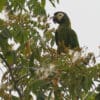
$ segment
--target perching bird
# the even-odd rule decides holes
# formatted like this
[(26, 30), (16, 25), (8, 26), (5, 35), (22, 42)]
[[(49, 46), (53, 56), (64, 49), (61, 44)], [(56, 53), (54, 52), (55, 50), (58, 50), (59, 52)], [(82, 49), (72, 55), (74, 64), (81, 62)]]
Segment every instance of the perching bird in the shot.
[(55, 40), (58, 48), (58, 52), (59, 54), (66, 51), (65, 49), (68, 48), (74, 50), (72, 49), (79, 48), (79, 44), (77, 36), (75, 32), (71, 27), (70, 19), (69, 18), (66, 13), (65, 13), (61, 11), (54, 13), (53, 20), (54, 23), (58, 23), (59, 24), (58, 28), (55, 33)]

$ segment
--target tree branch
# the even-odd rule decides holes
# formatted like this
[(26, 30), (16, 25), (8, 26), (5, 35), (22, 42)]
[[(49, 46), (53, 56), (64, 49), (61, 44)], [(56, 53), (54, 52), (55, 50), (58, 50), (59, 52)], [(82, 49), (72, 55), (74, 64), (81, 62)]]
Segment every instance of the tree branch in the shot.
[(5, 63), (8, 68), (10, 74), (13, 82), (14, 82), (14, 87), (16, 91), (17, 91), (20, 98), (20, 100), (23, 100), (23, 96), (21, 92), (20, 91), (20, 90), (17, 86), (17, 82), (13, 75), (12, 70), (10, 66), (6, 60), (3, 56), (4, 55), (0, 54), (0, 57)]

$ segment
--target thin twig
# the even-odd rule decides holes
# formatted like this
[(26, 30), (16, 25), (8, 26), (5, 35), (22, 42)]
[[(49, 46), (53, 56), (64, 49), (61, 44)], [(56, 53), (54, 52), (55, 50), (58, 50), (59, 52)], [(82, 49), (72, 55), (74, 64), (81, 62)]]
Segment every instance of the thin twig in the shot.
[(17, 80), (16, 79), (17, 83), (21, 80), (29, 75), (29, 74), (29, 73), (22, 76), (18, 79)]
[(22, 92), (21, 94), (19, 87), (18, 89), (16, 80), (13, 75), (12, 70), (10, 66), (6, 60), (3, 56), (4, 55), (0, 54), (0, 57), (5, 63), (8, 68), (10, 74), (13, 82), (14, 82), (14, 87), (16, 91), (17, 91), (20, 98), (20, 100), (24, 100), (22, 98)]

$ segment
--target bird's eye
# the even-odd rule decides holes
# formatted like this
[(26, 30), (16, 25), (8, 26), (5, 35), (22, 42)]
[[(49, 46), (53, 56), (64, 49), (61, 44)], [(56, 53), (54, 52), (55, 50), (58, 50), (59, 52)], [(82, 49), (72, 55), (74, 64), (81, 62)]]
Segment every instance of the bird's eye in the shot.
[(59, 16), (62, 16), (60, 13)]

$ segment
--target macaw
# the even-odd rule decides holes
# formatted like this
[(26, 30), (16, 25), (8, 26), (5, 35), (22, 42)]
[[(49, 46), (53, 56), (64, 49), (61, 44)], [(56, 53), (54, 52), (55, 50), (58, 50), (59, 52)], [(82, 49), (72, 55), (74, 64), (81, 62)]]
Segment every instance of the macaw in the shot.
[(65, 12), (59, 11), (55, 13), (54, 12), (53, 21), (53, 22), (59, 24), (58, 28), (56, 29), (55, 36), (55, 41), (58, 49), (57, 50), (59, 54), (63, 52), (65, 53), (66, 49), (67, 48), (72, 49), (72, 50), (76, 48), (79, 48), (79, 43), (76, 32), (71, 28), (71, 24), (70, 20), (68, 16)]

